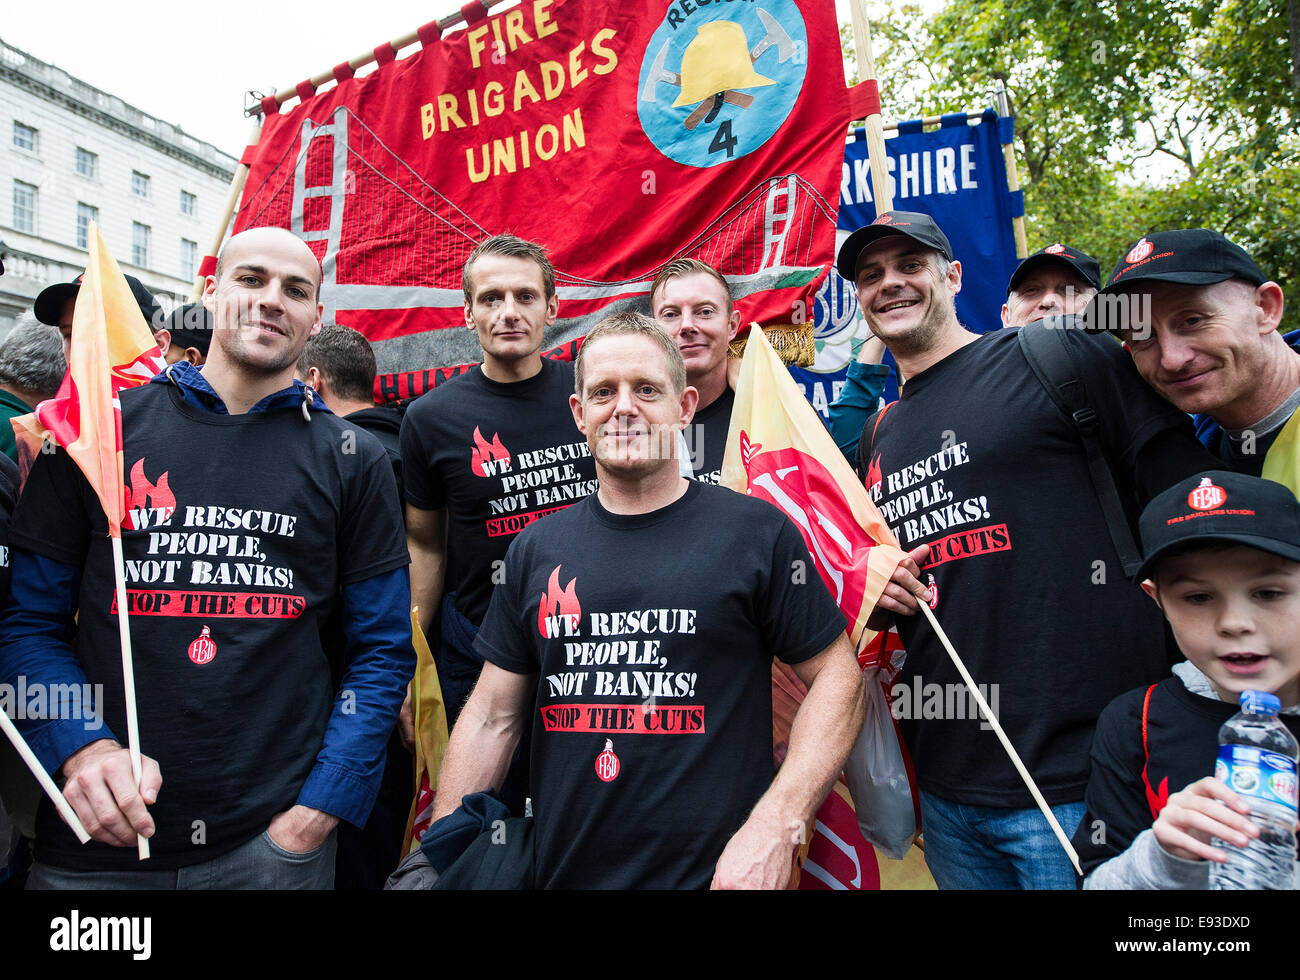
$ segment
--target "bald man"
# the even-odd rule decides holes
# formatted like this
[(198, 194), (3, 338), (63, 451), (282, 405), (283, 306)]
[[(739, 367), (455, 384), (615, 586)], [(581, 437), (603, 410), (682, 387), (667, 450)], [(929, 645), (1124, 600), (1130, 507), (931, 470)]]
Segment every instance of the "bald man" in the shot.
[[(65, 794), (94, 840), (81, 847), (47, 802), (39, 813), (31, 888), (327, 888), (333, 886), (335, 827), (341, 819), (362, 826), (377, 793), (384, 749), (415, 662), (410, 644), (408, 559), (398, 498), (385, 451), (371, 435), (341, 422), (293, 373), (302, 348), (321, 327), (320, 266), (312, 250), (284, 229), (258, 227), (230, 239), (202, 295), (215, 327), (204, 371), (182, 360), (145, 385), (120, 393), (128, 512), (122, 532), (128, 607), (131, 613), (143, 778), (136, 788), (127, 751), (112, 558), (103, 509), (79, 469), (62, 451), (37, 458), (10, 531), (14, 603), (0, 620), (0, 680), (86, 693), (48, 718), (25, 722), (26, 735), (47, 770), (66, 779)], [(341, 606), (346, 655), (332, 664), (320, 644), (320, 623)], [(136, 834), (151, 838), (151, 859), (137, 860)], [(78, 613), (76, 651), (68, 643)]]

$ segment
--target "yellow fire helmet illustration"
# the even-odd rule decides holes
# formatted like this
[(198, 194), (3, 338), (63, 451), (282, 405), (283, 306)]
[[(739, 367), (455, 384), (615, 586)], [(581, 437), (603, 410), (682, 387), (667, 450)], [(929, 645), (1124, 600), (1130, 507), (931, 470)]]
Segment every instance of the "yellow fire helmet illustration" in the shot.
[(681, 68), (681, 93), (673, 104), (673, 108), (696, 104), (725, 91), (772, 85), (774, 81), (754, 71), (743, 27), (738, 23), (726, 20), (704, 23), (697, 28), (697, 35), (689, 44), (683, 54)]

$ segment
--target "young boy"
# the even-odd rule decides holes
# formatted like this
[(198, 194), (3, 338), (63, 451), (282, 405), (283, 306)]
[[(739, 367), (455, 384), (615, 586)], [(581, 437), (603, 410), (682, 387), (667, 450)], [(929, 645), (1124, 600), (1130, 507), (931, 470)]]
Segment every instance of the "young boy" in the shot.
[(1212, 836), (1242, 846), (1259, 834), (1244, 800), (1213, 777), (1220, 726), (1239, 710), (1238, 696), (1245, 689), (1273, 693), (1282, 701), (1281, 721), (1300, 737), (1300, 502), (1281, 484), (1229, 472), (1208, 472), (1179, 483), (1152, 500), (1139, 520), (1145, 560), (1136, 578), (1165, 614), (1187, 661), (1173, 667), (1174, 677), (1116, 698), (1100, 715), (1091, 752), (1092, 769), (1085, 795), (1086, 814), (1073, 839), (1086, 874), (1085, 889), (1207, 889), (1209, 861), (1227, 861), (1228, 854), (1210, 843)]

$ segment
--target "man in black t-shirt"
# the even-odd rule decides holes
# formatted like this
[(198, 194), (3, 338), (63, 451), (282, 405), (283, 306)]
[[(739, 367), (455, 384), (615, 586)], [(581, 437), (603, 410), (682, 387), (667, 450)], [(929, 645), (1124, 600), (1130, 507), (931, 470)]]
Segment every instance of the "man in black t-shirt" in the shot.
[(735, 394), (728, 382), (728, 350), (740, 327), (741, 313), (735, 307), (729, 283), (716, 269), (697, 259), (681, 258), (667, 264), (650, 286), (650, 303), (653, 316), (677, 343), (686, 367), (688, 383), (699, 392), (699, 403), (692, 424), (684, 431), (693, 478), (717, 485), (719, 481)]
[[(893, 708), (913, 758), (921, 795), (927, 862), (941, 888), (1073, 888), (1072, 866), (992, 732), (982, 725), (957, 671), (928, 624), (916, 617), (918, 597), (932, 605), (967, 665), (1067, 834), (1081, 817), (1091, 731), (1101, 710), (1117, 694), (1165, 675), (1168, 663), (1162, 623), (1140, 591), (1125, 579), (1089, 475), (1087, 457), (1072, 421), (1057, 409), (1025, 360), (1014, 328), (978, 336), (960, 326), (953, 302), (963, 275), (940, 228), (925, 214), (892, 210), (848, 237), (838, 256), (839, 272), (856, 284), (859, 303), (873, 333), (890, 348), (906, 380), (899, 401), (866, 420), (858, 449), (858, 468), (874, 501), (909, 553), (883, 594), (876, 613), (895, 613), (908, 655), (893, 689)], [(1067, 329), (1061, 334), (1099, 419), (1100, 437), (1129, 507), (1212, 461), (1192, 437), (1186, 417), (1150, 394), (1115, 342)]]
[[(14, 599), (0, 618), (0, 680), (96, 691), (92, 718), (67, 714), (23, 723), (33, 750), (50, 771), (66, 777), (64, 793), (94, 840), (82, 847), (46, 800), (38, 813), (32, 888), (328, 888), (333, 881), (335, 828), (340, 821), (363, 825), (378, 789), (384, 749), (415, 661), (410, 642), (408, 564), (396, 492), (382, 447), (364, 432), (352, 433), (292, 375), (297, 357), (320, 323), (320, 266), (311, 249), (285, 229), (258, 227), (228, 240), (203, 295), (217, 326), (203, 371), (182, 360), (146, 384), (120, 392), (126, 509), (120, 534), (132, 635), (142, 777), (137, 787), (122, 740), (128, 735), (108, 522), (95, 492), (66, 452), (39, 453), (15, 512), (10, 534)], [(331, 666), (321, 645), (321, 625), (340, 604), (344, 662)], [(136, 858), (137, 834), (151, 838), (149, 861)]]
[[(498, 781), (524, 729), (533, 732), (531, 776), (538, 887), (566, 888), (784, 887), (800, 831), (839, 774), (865, 714), (861, 676), (837, 607), (819, 578), (791, 574), (811, 561), (799, 532), (784, 513), (762, 501), (681, 476), (675, 452), (681, 428), (690, 422), (697, 398), (673, 340), (649, 318), (631, 313), (608, 318), (590, 332), (577, 358), (573, 415), (596, 461), (600, 489), (580, 503), (524, 531), (509, 548), (503, 584), (496, 590), (476, 643), (488, 662), (451, 738), (441, 773), (434, 819), (451, 813), (464, 797)], [(773, 656), (789, 663), (809, 690), (794, 722), (787, 756), (773, 780), (771, 670)]]
[[(441, 644), (433, 644), (449, 724), (453, 724), (483, 665), (472, 640), (484, 616), (510, 542), (526, 526), (577, 501), (595, 489), (595, 472), (586, 444), (574, 427), (567, 400), (573, 386), (573, 364), (540, 356), (545, 328), (554, 323), (558, 313), (554, 271), (542, 247), (510, 235), (497, 235), (475, 247), (464, 267), (465, 322), (482, 343), (483, 363), (420, 396), (408, 409), (401, 428), (408, 544), (412, 560), (412, 595), (422, 627), (428, 635), (441, 608)], [(512, 807), (521, 808), (525, 773), (517, 769), (507, 796)], [(403, 711), (403, 723), (409, 733), (409, 697)]]
[(1196, 428), (1203, 441), (1234, 470), (1278, 480), (1300, 494), (1300, 464), (1295, 457), (1296, 438), (1285, 440), (1273, 450), (1286, 426), (1300, 427), (1300, 353), (1296, 336), (1278, 333), (1284, 310), (1284, 290), (1266, 277), (1246, 251), (1219, 233), (1201, 228), (1152, 233), (1132, 244), (1116, 267), (1088, 313), (1099, 327), (1118, 331), (1143, 378), (1165, 399), (1196, 418)]

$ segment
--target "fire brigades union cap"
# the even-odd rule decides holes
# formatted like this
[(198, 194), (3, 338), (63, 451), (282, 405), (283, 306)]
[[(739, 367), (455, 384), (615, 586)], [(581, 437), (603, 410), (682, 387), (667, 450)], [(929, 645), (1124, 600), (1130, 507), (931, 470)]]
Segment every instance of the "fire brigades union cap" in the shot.
[(1218, 232), (1206, 229), (1185, 229), (1154, 233), (1142, 237), (1127, 250), (1112, 272), (1103, 292), (1118, 292), (1135, 282), (1158, 281), (1195, 285), (1213, 284), (1238, 277), (1257, 286), (1268, 280), (1244, 249)]
[(887, 211), (870, 224), (855, 230), (843, 243), (838, 254), (836, 268), (840, 275), (849, 282), (855, 282), (858, 261), (863, 250), (881, 238), (894, 235), (902, 235), (939, 252), (950, 261), (953, 257), (950, 243), (935, 221), (928, 215), (916, 212), (902, 211)]
[(1025, 277), (1035, 269), (1055, 260), (1067, 264), (1090, 286), (1094, 289), (1100, 288), (1100, 269), (1098, 260), (1087, 254), (1060, 243), (1054, 243), (1029, 256), (1019, 264), (1006, 286), (1008, 295), (1015, 290)]
[(1300, 503), (1288, 488), (1273, 481), (1226, 471), (1208, 471), (1179, 482), (1154, 498), (1143, 511), (1139, 522), (1144, 558), (1135, 581), (1148, 578), (1161, 557), (1172, 549), (1194, 541), (1221, 541), (1246, 545), (1295, 561), (1300, 561)]

